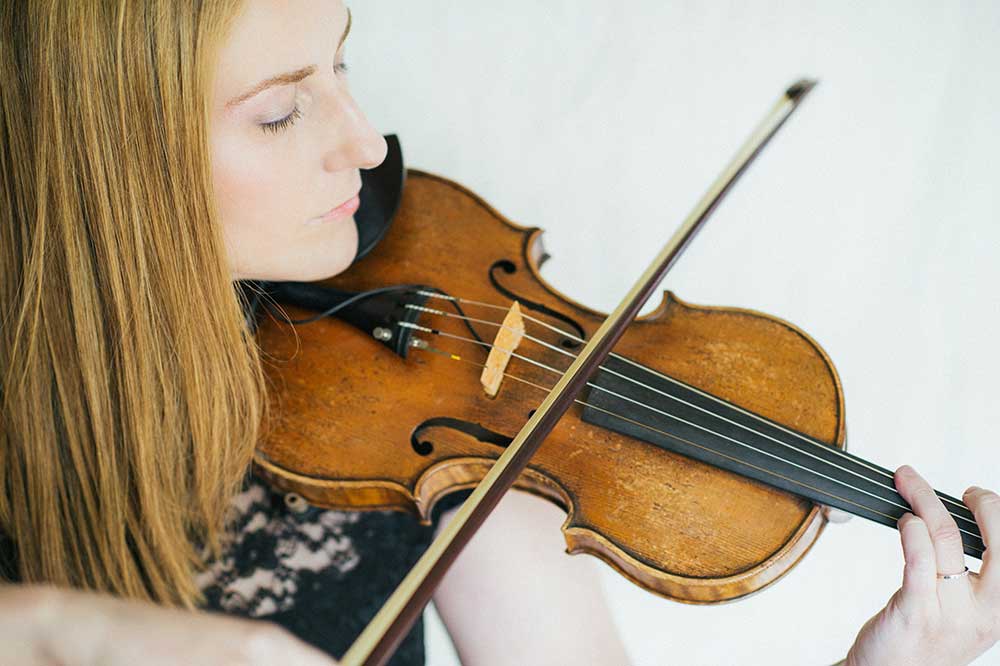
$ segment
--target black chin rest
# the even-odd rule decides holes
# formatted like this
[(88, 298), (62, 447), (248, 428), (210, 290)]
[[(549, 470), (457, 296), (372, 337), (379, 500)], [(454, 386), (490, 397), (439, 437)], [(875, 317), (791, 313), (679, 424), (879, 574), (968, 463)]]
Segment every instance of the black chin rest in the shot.
[(360, 193), (360, 206), (355, 215), (359, 238), (355, 261), (367, 255), (377, 244), (389, 229), (394, 215), (399, 208), (405, 176), (405, 172), (400, 144), (396, 135), (385, 135), (388, 149), (386, 159), (378, 166), (369, 170), (361, 170), (362, 187)]

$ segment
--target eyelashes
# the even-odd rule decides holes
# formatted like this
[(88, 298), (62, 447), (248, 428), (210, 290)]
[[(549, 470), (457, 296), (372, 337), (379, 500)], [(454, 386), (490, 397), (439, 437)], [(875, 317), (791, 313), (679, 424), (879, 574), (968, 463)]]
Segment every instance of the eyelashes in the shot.
[(297, 120), (301, 117), (301, 110), (296, 106), (288, 115), (283, 118), (270, 122), (260, 124), (261, 129), (266, 133), (271, 133), (275, 134), (291, 126)]
[[(265, 133), (277, 134), (293, 125), (296, 121), (302, 117), (301, 109), (296, 105), (292, 111), (283, 118), (273, 121), (259, 124), (261, 130)], [(348, 65), (344, 62), (337, 62), (333, 68), (336, 74), (346, 74), (348, 71)]]

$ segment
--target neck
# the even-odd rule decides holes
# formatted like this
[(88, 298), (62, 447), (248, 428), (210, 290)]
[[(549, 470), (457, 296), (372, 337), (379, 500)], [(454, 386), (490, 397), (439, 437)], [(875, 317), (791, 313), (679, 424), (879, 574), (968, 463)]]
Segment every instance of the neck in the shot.
[[(791, 429), (627, 359), (616, 357), (608, 359), (591, 381), (583, 416), (585, 421), (643, 440), (652, 444), (837, 509), (895, 528), (900, 517), (912, 509), (895, 489), (892, 471)], [(936, 493), (957, 522), (967, 554), (981, 559), (985, 547), (973, 514), (958, 500), (940, 492)]]

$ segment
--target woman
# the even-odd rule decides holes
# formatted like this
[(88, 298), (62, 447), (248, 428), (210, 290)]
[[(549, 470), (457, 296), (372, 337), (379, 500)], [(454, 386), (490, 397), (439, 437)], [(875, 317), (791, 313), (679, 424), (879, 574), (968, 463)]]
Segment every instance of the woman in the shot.
[[(138, 3), (6, 2), (0, 24), (0, 186), (4, 215), (0, 245), (0, 387), (0, 529), (8, 544), (1, 574), (16, 584), (0, 587), (0, 660), (4, 663), (130, 664), (205, 663), (333, 663), (327, 655), (273, 624), (193, 611), (199, 607), (278, 621), (333, 654), (343, 650), (324, 636), (357, 620), (383, 589), (355, 599), (336, 596), (342, 576), (350, 573), (353, 516), (309, 509), (303, 519), (292, 515), (246, 470), (266, 409), (259, 358), (232, 283), (240, 279), (316, 280), (347, 269), (357, 249), (358, 170), (379, 164), (386, 147), (349, 96), (341, 58), (350, 18), (341, 2), (149, 2)], [(465, 663), (625, 663), (627, 658), (605, 607), (581, 564), (561, 555), (552, 507), (514, 493), (503, 502), (437, 592), (436, 603)], [(985, 557), (981, 576), (944, 577), (964, 569), (957, 528), (926, 482), (905, 466), (895, 482), (918, 516), (905, 516), (899, 527), (906, 561), (902, 588), (860, 632), (847, 664), (965, 664), (993, 645), (1000, 633), (1000, 570)], [(427, 538), (401, 517), (385, 518), (377, 557), (417, 549)], [(988, 542), (1000, 539), (1000, 503), (991, 491), (971, 489), (964, 495)], [(530, 598), (508, 591), (524, 570), (531, 572)], [(289, 593), (232, 596), (242, 584)], [(301, 550), (304, 539), (318, 529), (318, 550)], [(305, 553), (325, 560), (314, 572), (301, 561)], [(289, 552), (262, 553), (257, 546), (277, 543)], [(267, 540), (274, 530), (293, 533), (289, 541)], [(420, 663), (416, 649), (395, 663)], [(571, 641), (554, 628), (578, 627)], [(508, 623), (502, 636), (494, 630), (498, 616)], [(279, 577), (297, 561), (297, 577)], [(235, 508), (230, 538), (224, 519)], [(257, 566), (274, 554), (278, 564)]]

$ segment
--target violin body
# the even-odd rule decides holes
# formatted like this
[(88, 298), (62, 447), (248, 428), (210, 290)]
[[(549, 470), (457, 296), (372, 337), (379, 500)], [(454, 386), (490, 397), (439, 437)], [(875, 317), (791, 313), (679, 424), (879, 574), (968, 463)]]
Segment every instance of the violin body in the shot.
[[(531, 383), (505, 379), (496, 397), (489, 397), (480, 384), (480, 366), (489, 350), (468, 341), (413, 333), (438, 348), (475, 362), (462, 362), (433, 351), (411, 349), (404, 359), (381, 342), (332, 317), (294, 329), (287, 323), (265, 316), (257, 330), (271, 393), (271, 416), (254, 461), (259, 472), (278, 488), (301, 495), (312, 504), (335, 509), (408, 511), (427, 521), (436, 502), (446, 495), (475, 486), (543, 398), (559, 377), (540, 366), (513, 359), (507, 371)], [(819, 537), (826, 520), (819, 504), (582, 420), (582, 406), (574, 405), (542, 445), (515, 486), (558, 504), (568, 515), (562, 527), (569, 553), (591, 553), (645, 589), (686, 603), (714, 603), (742, 597), (769, 585), (793, 567)], [(615, 348), (615, 352), (829, 445), (845, 447), (843, 389), (830, 359), (806, 333), (772, 316), (742, 309), (690, 305), (666, 291), (655, 311), (633, 322)], [(433, 285), (449, 294), (508, 307), (515, 298), (525, 313), (587, 339), (604, 320), (604, 315), (571, 300), (547, 284), (538, 271), (547, 257), (541, 242), (542, 230), (513, 224), (467, 189), (442, 178), (410, 169), (392, 229), (371, 252), (344, 273), (322, 283), (354, 292), (396, 283)], [(525, 341), (518, 351), (551, 368), (565, 369), (571, 360), (563, 353)], [(468, 337), (469, 329), (464, 321), (423, 313), (417, 323)], [(529, 331), (570, 352), (580, 347), (568, 338), (529, 326)], [(499, 321), (504, 313), (463, 305), (467, 316)], [(497, 329), (470, 323), (488, 343)], [(306, 317), (310, 312), (284, 306), (290, 317)]]

